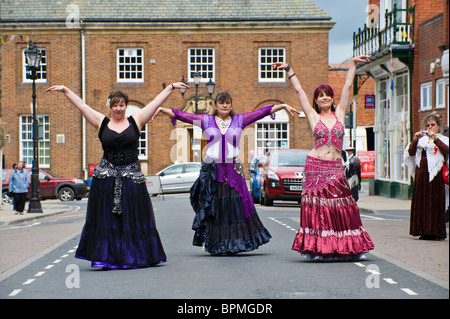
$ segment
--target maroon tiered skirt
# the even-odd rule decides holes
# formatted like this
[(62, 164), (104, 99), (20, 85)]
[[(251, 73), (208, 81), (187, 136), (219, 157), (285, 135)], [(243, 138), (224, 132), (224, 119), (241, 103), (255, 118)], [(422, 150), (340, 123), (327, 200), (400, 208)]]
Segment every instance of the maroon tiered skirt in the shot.
[(323, 160), (308, 156), (305, 167), (305, 179), (301, 207), (300, 226), (291, 249), (298, 251), (308, 258), (323, 260), (341, 260), (357, 259), (374, 247), (370, 237), (362, 225), (357, 204), (352, 196), (350, 187), (345, 177), (343, 165), (340, 161)]

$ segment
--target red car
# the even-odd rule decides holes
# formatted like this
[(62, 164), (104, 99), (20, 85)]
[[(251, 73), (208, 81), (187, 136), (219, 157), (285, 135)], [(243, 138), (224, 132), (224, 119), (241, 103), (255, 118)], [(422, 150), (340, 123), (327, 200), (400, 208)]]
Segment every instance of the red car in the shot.
[(261, 187), (260, 204), (267, 206), (272, 206), (274, 200), (278, 200), (301, 201), (301, 193), (303, 189), (304, 173), (304, 167), (306, 162), (306, 158), (310, 150), (298, 149), (277, 149), (270, 152), (269, 158), (268, 158), (261, 176)]
[[(63, 201), (70, 201), (76, 199), (80, 199), (85, 196), (89, 189), (88, 182), (81, 179), (73, 178), (58, 177), (43, 169), (39, 169), (40, 195), (41, 199), (53, 199), (57, 198)], [(2, 169), (2, 204), (10, 204), (12, 200), (8, 195), (10, 177), (13, 169)], [(29, 191), (26, 196), (30, 198), (31, 188), (31, 169), (27, 169), (30, 177), (30, 182)]]

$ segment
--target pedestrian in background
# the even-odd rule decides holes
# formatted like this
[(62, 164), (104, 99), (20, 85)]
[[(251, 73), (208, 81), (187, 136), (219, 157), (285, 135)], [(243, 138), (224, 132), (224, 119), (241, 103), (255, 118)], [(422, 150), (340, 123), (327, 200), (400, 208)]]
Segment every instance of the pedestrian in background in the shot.
[(355, 149), (351, 147), (346, 149), (348, 155), (345, 163), (344, 164), (346, 177), (350, 187), (353, 198), (358, 202), (359, 196), (359, 192), (361, 188), (361, 166), (359, 161), (355, 153)]
[(95, 168), (89, 196), (85, 223), (75, 257), (92, 261), (92, 267), (101, 267), (105, 269), (112, 269), (146, 267), (166, 261), (166, 256), (156, 227), (153, 207), (146, 186), (145, 177), (141, 170), (138, 158), (138, 146), (141, 128), (148, 122), (155, 111), (170, 95), (175, 88), (189, 88), (184, 83), (175, 83), (166, 87), (156, 98), (143, 108), (135, 112), (129, 117), (125, 116), (129, 97), (121, 91), (114, 92), (109, 95), (107, 105), (111, 112), (111, 119), (85, 104), (82, 99), (69, 89), (63, 86), (54, 86), (46, 90), (62, 92), (65, 96), (97, 131), (104, 153), (99, 165)]
[(24, 162), (20, 160), (17, 164), (10, 177), (9, 190), (13, 195), (14, 199), (14, 204), (15, 214), (23, 215), (24, 207), (25, 209), (26, 196), (30, 182), (28, 171), (24, 167)]
[(344, 134), (344, 124), (345, 114), (351, 94), (351, 88), (356, 71), (356, 63), (361, 62), (369, 62), (369, 56), (360, 56), (353, 59), (347, 75), (339, 104), (334, 106), (334, 93), (331, 87), (325, 84), (319, 86), (314, 90), (312, 107), (292, 67), (284, 62), (275, 62), (272, 66), (277, 69), (284, 69), (296, 92), (302, 108), (309, 122), (315, 141), (313, 150), (308, 154), (305, 166), (305, 178), (303, 186), (301, 206), (300, 227), (293, 244), (292, 249), (300, 252), (305, 258), (321, 261), (343, 261), (365, 259), (365, 253), (374, 248), (373, 244), (368, 234), (363, 227), (359, 214), (359, 209), (353, 197), (345, 175), (341, 156)]
[(268, 242), (271, 236), (260, 220), (257, 213), (246, 183), (242, 164), (239, 158), (239, 146), (242, 130), (247, 126), (262, 118), (282, 109), (286, 109), (292, 116), (295, 109), (285, 104), (275, 105), (269, 105), (245, 114), (234, 114), (231, 95), (227, 93), (218, 93), (215, 98), (215, 114), (193, 114), (174, 109), (160, 108), (160, 112), (172, 118), (173, 125), (177, 120), (199, 126), (203, 129), (207, 140), (206, 157), (203, 161), (199, 177), (191, 188), (190, 194), (191, 204), (196, 214), (192, 227), (195, 232), (193, 242), (194, 246), (203, 246), (211, 255), (232, 254), (251, 251)]
[(407, 146), (404, 152), (404, 161), (408, 168), (408, 172), (414, 178), (411, 205), (410, 230), (410, 235), (417, 236), (421, 239), (430, 240), (438, 240), (446, 238), (445, 214), (445, 196), (443, 170), (443, 165), (445, 165), (445, 160), (449, 153), (449, 138), (443, 135), (443, 127), (438, 117), (434, 114), (430, 114), (424, 118), (422, 125), (425, 130), (416, 132), (413, 137), (413, 139)]

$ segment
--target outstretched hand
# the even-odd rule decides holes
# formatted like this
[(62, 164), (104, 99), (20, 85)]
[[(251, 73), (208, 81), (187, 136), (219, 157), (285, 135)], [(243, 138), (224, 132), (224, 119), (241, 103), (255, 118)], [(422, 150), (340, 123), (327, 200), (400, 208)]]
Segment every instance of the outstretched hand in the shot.
[(370, 55), (360, 55), (362, 56), (354, 57), (352, 60), (352, 62), (356, 64), (358, 62), (370, 62)]
[(275, 62), (272, 64), (272, 68), (275, 69), (285, 69), (288, 65), (287, 63), (283, 62)]
[(301, 114), (301, 112), (296, 109), (295, 108), (291, 106), (286, 104), (286, 106), (285, 110), (292, 116), (294, 116), (294, 113)]
[(49, 88), (46, 90), (44, 91), (46, 92), (53, 91), (57, 91), (64, 92), (65, 86), (61, 85), (56, 85), (58, 86), (53, 86)]
[(176, 83), (170, 84), (173, 85), (174, 88), (179, 89), (183, 89), (181, 88), (188, 89), (189, 89), (189, 87), (186, 83), (182, 82), (178, 82)]

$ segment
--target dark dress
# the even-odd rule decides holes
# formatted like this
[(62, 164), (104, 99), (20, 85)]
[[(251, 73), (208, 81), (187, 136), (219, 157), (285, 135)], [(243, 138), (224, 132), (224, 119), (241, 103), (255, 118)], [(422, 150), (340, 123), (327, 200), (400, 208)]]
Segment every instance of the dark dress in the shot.
[(192, 228), (195, 232), (193, 242), (193, 246), (201, 246), (212, 255), (233, 254), (252, 251), (269, 242), (271, 236), (259, 218), (246, 184), (242, 165), (237, 155), (241, 134), (246, 126), (270, 114), (273, 104), (248, 113), (234, 115), (226, 132), (222, 133), (216, 123), (214, 115), (192, 114), (173, 109), (175, 116), (173, 123), (178, 120), (200, 126), (203, 130), (207, 140), (207, 146), (206, 157), (202, 164), (199, 177), (190, 190), (190, 199), (195, 215)]
[[(423, 236), (424, 239), (442, 239), (446, 238), (445, 214), (445, 194), (444, 181), (442, 171), (438, 172), (436, 176), (429, 182), (428, 162), (425, 149), (423, 149), (421, 154), (420, 167), (415, 167), (413, 187), (411, 203), (410, 230), (410, 235), (415, 236)], [(445, 157), (448, 155), (448, 146), (438, 139), (435, 143), (443, 152)], [(410, 156), (413, 156), (416, 152), (417, 143), (411, 142), (409, 149)]]
[[(145, 267), (166, 261), (166, 256), (162, 246), (156, 226), (152, 204), (146, 187), (145, 178), (140, 170), (137, 148), (140, 132), (133, 118), (128, 118), (130, 125), (120, 134), (108, 128), (109, 119), (105, 117), (100, 128), (99, 136), (104, 152), (100, 165), (96, 168), (90, 190), (86, 220), (76, 254), (77, 258), (86, 259), (92, 261), (92, 267), (115, 268), (130, 268)], [(117, 204), (120, 204), (120, 209), (116, 209)]]

